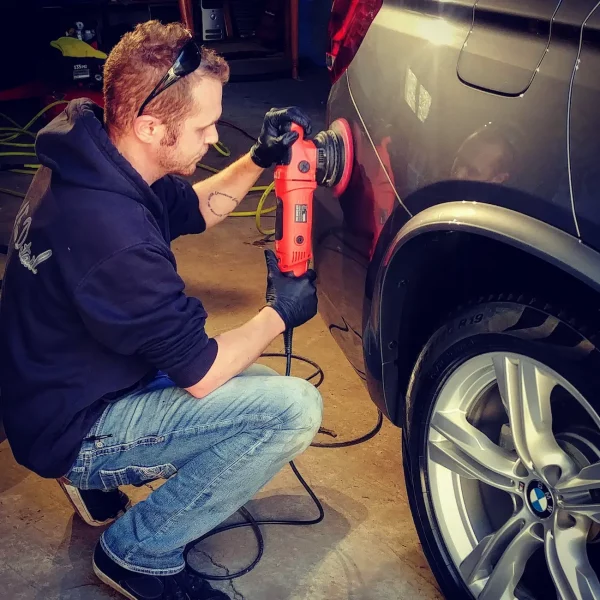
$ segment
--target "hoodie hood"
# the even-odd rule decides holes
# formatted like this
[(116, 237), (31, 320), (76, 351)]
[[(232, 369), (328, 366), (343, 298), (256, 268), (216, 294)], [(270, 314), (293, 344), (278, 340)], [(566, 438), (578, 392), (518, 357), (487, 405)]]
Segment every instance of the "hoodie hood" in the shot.
[(158, 198), (141, 176), (119, 152), (110, 139), (103, 125), (103, 109), (90, 100), (83, 97), (70, 102), (62, 113), (54, 119), (38, 133), (35, 147), (39, 162), (52, 170), (54, 176), (66, 183), (84, 188), (104, 191), (133, 198), (145, 205), (151, 212), (162, 211), (162, 206)]

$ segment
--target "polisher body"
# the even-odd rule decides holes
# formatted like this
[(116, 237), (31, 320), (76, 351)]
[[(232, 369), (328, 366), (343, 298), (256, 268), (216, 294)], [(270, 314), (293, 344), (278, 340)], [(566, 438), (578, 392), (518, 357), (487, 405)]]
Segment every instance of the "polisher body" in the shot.
[(304, 139), (303, 129), (294, 123), (291, 130), (298, 132), (299, 136), (292, 146), (289, 164), (276, 166), (274, 175), (276, 200), (277, 204), (275, 230), (275, 252), (278, 258), (280, 270), (285, 273), (291, 272), (298, 277), (305, 273), (312, 257), (312, 216), (313, 194), (317, 186), (316, 173), (317, 149), (312, 141)]
[(348, 185), (353, 158), (353, 149), (350, 128), (345, 120), (340, 119), (332, 123), (331, 129), (317, 134), (313, 140), (305, 139), (303, 129), (294, 123), (291, 129), (298, 133), (298, 138), (291, 148), (288, 162), (275, 167), (275, 191), (277, 204), (275, 230), (275, 252), (278, 258), (280, 271), (298, 276), (307, 272), (312, 256), (312, 224), (314, 191), (318, 185), (331, 188), (335, 196), (341, 195)]

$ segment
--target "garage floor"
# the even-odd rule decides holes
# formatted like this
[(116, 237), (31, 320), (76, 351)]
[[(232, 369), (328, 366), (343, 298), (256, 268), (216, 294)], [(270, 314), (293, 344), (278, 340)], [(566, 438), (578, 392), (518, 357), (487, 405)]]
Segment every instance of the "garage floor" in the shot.
[[(264, 530), (266, 546), (264, 558), (253, 572), (234, 582), (218, 584), (236, 600), (397, 600), (441, 598), (421, 550), (411, 519), (403, 480), (400, 446), (400, 431), (386, 423), (377, 438), (357, 447), (336, 450), (310, 448), (296, 463), (326, 507), (325, 522), (313, 527), (269, 527)], [(11, 600), (98, 599), (119, 598), (96, 580), (90, 566), (92, 550), (100, 532), (79, 522), (55, 482), (38, 478), (16, 464), (6, 442), (0, 444), (0, 596)], [(209, 313), (209, 331), (214, 334), (233, 328), (253, 316), (264, 300), (265, 276), (263, 253), (252, 218), (232, 218), (207, 234), (179, 239), (174, 245), (180, 272), (188, 286), (188, 292), (201, 298)], [(332, 339), (320, 317), (296, 331), (294, 350), (320, 363), (326, 376), (321, 389), (325, 404), (324, 426), (335, 430), (342, 440), (369, 431), (378, 417), (364, 387)], [(257, 134), (265, 111), (272, 106), (301, 105), (312, 117), (317, 132), (323, 123), (327, 91), (326, 75), (319, 72), (306, 75), (305, 82), (280, 81), (230, 84), (226, 87), (223, 117)], [(252, 513), (262, 518), (312, 518), (315, 508), (287, 467), (248, 505)], [(255, 544), (251, 531), (237, 530), (203, 543), (191, 559), (218, 574), (241, 568), (254, 558)], [(250, 142), (234, 130), (224, 127), (220, 129), (222, 140), (232, 151), (232, 159), (219, 158), (212, 150), (206, 161), (219, 168), (248, 149)], [(139, 500), (151, 491), (150, 486), (125, 490)], [(309, 371), (300, 365), (293, 374), (308, 375)], [(242, 206), (248, 210), (257, 199), (248, 199)], [(281, 371), (283, 362), (271, 361), (271, 365)], [(15, 187), (3, 176), (1, 186)], [(273, 351), (280, 351), (280, 341), (275, 342)], [(1, 198), (5, 210), (8, 197)]]

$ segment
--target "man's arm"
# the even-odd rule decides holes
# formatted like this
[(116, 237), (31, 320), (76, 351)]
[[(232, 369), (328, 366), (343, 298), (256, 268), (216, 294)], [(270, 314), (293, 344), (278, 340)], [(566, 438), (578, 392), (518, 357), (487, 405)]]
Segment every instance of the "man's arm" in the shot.
[(279, 269), (276, 256), (271, 250), (265, 250), (267, 269), (267, 287), (266, 296), (267, 306), (251, 320), (242, 326), (215, 337), (218, 347), (217, 355), (212, 365), (200, 381), (186, 389), (197, 398), (203, 398), (254, 363), (273, 340), (287, 329), (293, 329), (311, 319), (317, 313), (317, 297), (315, 283), (316, 274), (311, 270), (299, 277), (292, 277), (282, 274)]
[(298, 138), (298, 134), (289, 130), (291, 123), (296, 123), (302, 127), (308, 136), (311, 131), (310, 119), (301, 110), (295, 107), (281, 109), (272, 109), (266, 113), (258, 140), (251, 149), (249, 153), (222, 171), (194, 185), (193, 188), (198, 196), (200, 211), (208, 228), (220, 222), (235, 209), (261, 175), (263, 170), (283, 161), (294, 141)]
[(276, 336), (287, 328), (298, 327), (317, 313), (317, 298), (314, 273), (310, 271), (299, 277), (288, 277), (280, 272), (274, 252), (266, 250), (267, 276), (266, 307), (244, 326), (210, 339), (205, 330), (207, 314), (200, 301), (184, 293), (184, 282), (175, 270), (168, 247), (158, 239), (159, 233), (151, 233), (157, 240), (143, 241), (114, 251), (110, 246), (105, 257), (90, 269), (72, 292), (77, 311), (88, 331), (104, 348), (125, 356), (137, 356), (144, 363), (166, 373), (178, 387), (189, 389), (192, 394), (203, 397), (239, 373), (256, 359)]
[(256, 165), (248, 153), (238, 160), (220, 172), (192, 186), (198, 197), (200, 211), (206, 223), (206, 228), (210, 228), (220, 222), (232, 212), (255, 184), (264, 169)]
[(260, 313), (239, 328), (228, 331), (215, 337), (218, 347), (217, 357), (206, 375), (197, 384), (185, 389), (197, 398), (203, 398), (254, 363), (274, 339), (285, 330), (285, 325), (282, 319), (275, 310), (266, 306)]

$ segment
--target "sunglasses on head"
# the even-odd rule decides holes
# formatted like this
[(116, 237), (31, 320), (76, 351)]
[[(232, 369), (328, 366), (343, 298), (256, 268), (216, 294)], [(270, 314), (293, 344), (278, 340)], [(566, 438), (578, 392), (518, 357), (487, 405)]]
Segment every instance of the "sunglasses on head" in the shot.
[(201, 65), (201, 52), (194, 40), (190, 39), (182, 48), (173, 64), (166, 74), (161, 79), (146, 99), (142, 104), (138, 112), (138, 117), (142, 115), (143, 111), (148, 104), (162, 92), (182, 78), (195, 71)]

